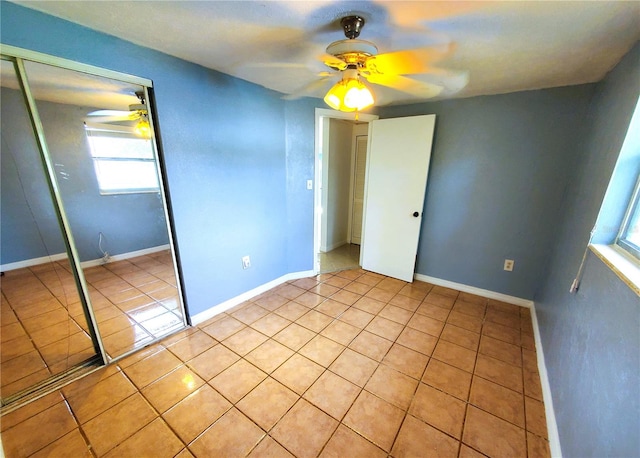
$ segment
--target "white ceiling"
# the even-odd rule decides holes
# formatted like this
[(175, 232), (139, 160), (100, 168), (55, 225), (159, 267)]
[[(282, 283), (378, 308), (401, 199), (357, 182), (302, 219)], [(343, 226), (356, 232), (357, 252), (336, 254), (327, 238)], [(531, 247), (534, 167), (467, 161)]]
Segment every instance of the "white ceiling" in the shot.
[[(25, 62), (25, 69), (32, 94), (37, 101), (42, 100), (62, 104), (68, 104), (102, 109), (127, 110), (129, 105), (140, 103), (135, 93), (144, 90), (142, 86), (80, 72), (32, 62)], [(0, 86), (16, 90), (21, 88), (13, 65), (10, 61), (2, 60), (0, 64)]]
[[(359, 39), (374, 41), (381, 53), (405, 49), (450, 47), (451, 52), (434, 66), (456, 71), (459, 77), (469, 76), (467, 85), (457, 92), (445, 91), (438, 98), (465, 97), (588, 83), (601, 80), (640, 38), (640, 1), (538, 1), (470, 2), (448, 1), (372, 1), (362, 2), (340, 1), (17, 1), (20, 5), (42, 11), (162, 52), (250, 81), (286, 94), (295, 93), (318, 79), (319, 72), (329, 70), (318, 59), (329, 43), (345, 38), (339, 24), (341, 17), (356, 13), (367, 20)], [(375, 85), (373, 89), (379, 105), (417, 102), (422, 100), (401, 92)], [(321, 97), (332, 83), (328, 81), (307, 95)], [(439, 81), (432, 75), (418, 77), (430, 82)]]

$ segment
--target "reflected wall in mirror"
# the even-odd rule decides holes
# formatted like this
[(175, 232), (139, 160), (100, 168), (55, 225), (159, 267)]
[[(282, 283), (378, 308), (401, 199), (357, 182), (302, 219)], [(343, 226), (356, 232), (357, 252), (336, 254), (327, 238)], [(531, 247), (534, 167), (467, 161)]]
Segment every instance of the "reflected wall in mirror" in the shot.
[(41, 121), (49, 153), (54, 166), (60, 193), (89, 289), (89, 295), (105, 350), (111, 359), (184, 326), (185, 322), (178, 289), (154, 146), (150, 134), (148, 119), (150, 109), (143, 86), (38, 63), (25, 62), (25, 70)]
[(61, 373), (76, 365), (96, 357), (96, 353), (67, 253), (64, 237), (56, 212), (23, 97), (12, 61), (0, 60), (2, 86), (0, 88), (1, 105), (0, 190), (0, 262), (3, 275), (0, 282), (1, 300), (0, 312), (1, 336), (0, 391), (2, 399), (9, 398), (20, 391)]

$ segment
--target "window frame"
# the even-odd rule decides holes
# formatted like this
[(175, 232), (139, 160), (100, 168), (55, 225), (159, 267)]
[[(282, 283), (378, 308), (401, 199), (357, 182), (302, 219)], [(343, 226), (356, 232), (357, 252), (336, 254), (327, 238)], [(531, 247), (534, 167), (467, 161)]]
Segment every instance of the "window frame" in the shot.
[[(156, 193), (161, 192), (159, 172), (157, 166), (157, 157), (153, 143), (150, 139), (144, 139), (135, 133), (134, 128), (129, 126), (85, 122), (85, 130), (89, 147), (89, 152), (97, 182), (99, 194), (105, 196), (114, 195)], [(110, 188), (108, 189), (103, 188), (100, 175), (99, 166), (101, 162), (105, 163), (114, 162), (137, 163), (153, 164), (155, 181), (156, 185), (153, 187), (123, 187), (115, 189)], [(149, 148), (151, 148), (151, 157), (130, 157), (108, 156), (98, 156), (94, 155), (94, 146), (91, 137), (94, 135), (99, 138), (99, 132), (106, 132), (117, 135), (111, 135), (114, 137), (135, 139), (149, 142)]]
[(636, 184), (620, 227), (620, 230), (615, 240), (614, 244), (619, 247), (630, 255), (634, 257), (637, 262), (640, 262), (640, 247), (629, 240), (628, 241), (627, 235), (631, 221), (633, 221), (634, 217), (640, 210), (640, 176), (639, 174)]

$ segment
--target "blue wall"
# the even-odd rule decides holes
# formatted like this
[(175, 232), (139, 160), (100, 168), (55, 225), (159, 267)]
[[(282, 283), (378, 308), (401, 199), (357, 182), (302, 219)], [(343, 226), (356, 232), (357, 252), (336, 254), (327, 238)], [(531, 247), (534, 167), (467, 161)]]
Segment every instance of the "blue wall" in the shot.
[[(163, 209), (159, 193), (141, 193), (117, 195), (100, 195), (98, 184), (89, 150), (89, 146), (82, 120), (91, 108), (38, 101), (37, 106), (43, 125), (48, 147), (56, 170), (64, 207), (70, 224), (81, 261), (98, 259), (103, 257), (98, 245), (98, 233), (104, 234), (103, 249), (114, 255), (160, 246), (169, 243)], [(16, 198), (24, 194), (14, 178), (2, 183), (3, 216), (33, 211), (35, 218), (30, 221), (20, 217), (20, 225), (16, 226), (13, 217), (3, 218), (2, 245), (2, 264), (65, 252), (56, 216), (53, 210), (37, 149), (34, 143), (32, 131), (22, 103), (22, 95), (16, 91), (2, 88), (3, 140), (12, 145), (10, 161), (6, 164), (2, 163), (3, 169), (15, 161), (17, 168), (33, 182), (34, 189), (29, 190), (28, 200), (49, 203), (44, 209), (33, 205), (26, 209), (26, 202)], [(45, 240), (54, 239), (60, 243), (44, 247), (40, 239), (41, 235)]]
[(315, 108), (321, 107), (326, 108), (324, 102), (317, 99), (304, 98), (298, 100), (288, 101), (285, 106), (286, 134), (287, 198), (287, 251), (288, 267), (290, 272), (312, 270), (314, 260), (313, 245), (314, 241), (313, 222), (314, 192), (306, 189), (306, 180), (314, 178), (315, 142)]
[(4, 264), (66, 252), (65, 246), (45, 178), (44, 172), (27, 113), (21, 95), (16, 91), (3, 88), (1, 92), (2, 127), (0, 132), (2, 140), (0, 151), (1, 188), (0, 193), (2, 213), (0, 220), (0, 263)]
[[(593, 84), (570, 87), (413, 105), (381, 108), (379, 114), (383, 118), (436, 113), (436, 127), (422, 223), (416, 271), (422, 274), (532, 300), (543, 275), (545, 263), (550, 254), (560, 215), (560, 207), (565, 186), (578, 153), (576, 146), (583, 134), (583, 120), (593, 89)], [(516, 260), (513, 272), (503, 271), (504, 258)]]
[[(284, 103), (279, 94), (222, 74), (14, 4), (1, 2), (0, 39), (4, 43), (143, 77), (153, 80), (168, 179), (187, 300), (191, 315), (203, 311), (214, 305), (288, 273), (287, 242), (287, 216)], [(252, 269), (242, 270), (241, 258), (244, 254), (252, 257)]]
[(547, 274), (536, 297), (536, 308), (563, 453), (566, 457), (640, 456), (640, 299), (593, 254), (588, 255), (580, 288), (576, 294), (570, 294), (569, 289), (577, 271), (625, 137), (640, 90), (640, 44), (636, 46), (598, 86), (586, 119), (585, 140), (563, 203), (555, 249), (546, 270)]

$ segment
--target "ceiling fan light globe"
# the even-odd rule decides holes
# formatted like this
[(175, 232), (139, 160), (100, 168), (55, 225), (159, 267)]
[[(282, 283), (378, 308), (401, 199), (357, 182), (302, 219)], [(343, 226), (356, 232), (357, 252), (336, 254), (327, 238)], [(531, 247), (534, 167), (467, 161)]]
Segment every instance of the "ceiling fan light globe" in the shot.
[(332, 108), (336, 110), (340, 110), (340, 101), (336, 95), (332, 94), (327, 94), (324, 99), (327, 104)]
[(144, 119), (141, 119), (136, 125), (134, 128), (135, 133), (139, 136), (143, 138), (148, 139), (151, 137), (151, 133), (150, 126), (148, 121)]
[(347, 81), (347, 89), (344, 98), (344, 105), (351, 109), (359, 111), (374, 104), (373, 96), (371, 92), (363, 83), (356, 79)]
[(325, 103), (332, 108), (339, 111), (353, 111), (356, 109), (347, 107), (344, 103), (345, 95), (347, 91), (347, 86), (344, 80), (340, 80), (328, 91), (324, 98)]

